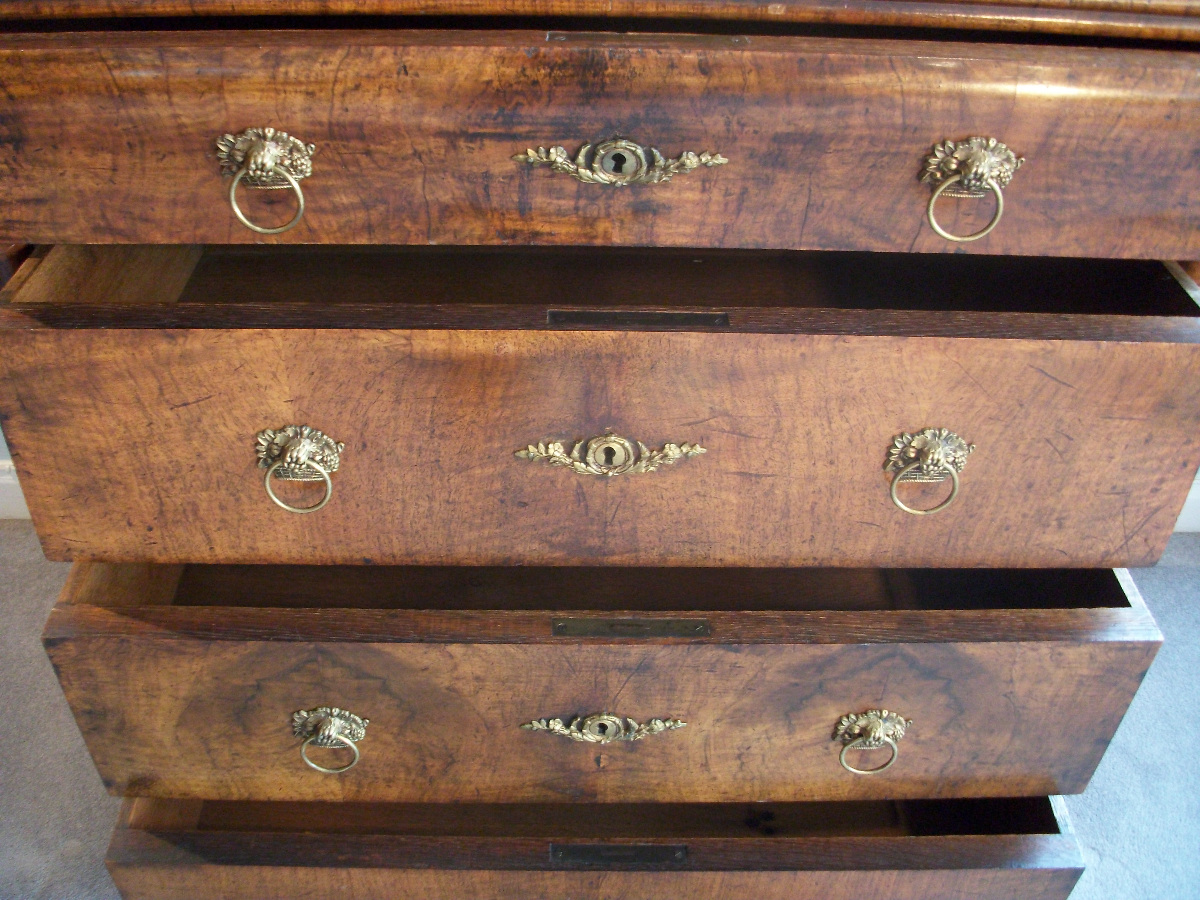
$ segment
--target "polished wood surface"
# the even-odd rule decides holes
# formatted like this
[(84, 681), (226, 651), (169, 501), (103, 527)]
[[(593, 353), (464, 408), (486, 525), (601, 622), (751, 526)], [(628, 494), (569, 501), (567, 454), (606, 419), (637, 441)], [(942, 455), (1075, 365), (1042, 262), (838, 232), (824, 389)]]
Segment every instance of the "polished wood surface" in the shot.
[[(106, 860), (125, 900), (192, 898), (199, 892), (234, 900), (294, 900), (301, 884), (306, 896), (433, 898), (605, 898), (633, 900), (670, 889), (730, 900), (751, 896), (782, 900), (805, 896), (852, 900), (866, 896), (921, 900), (944, 897), (1065, 899), (1083, 869), (1077, 843), (1045, 797), (1026, 800), (728, 806), (686, 804), (606, 805), (581, 816), (573, 809), (546, 805), (425, 807), (378, 804), (353, 805), (188, 803), (138, 800), (124, 805)], [(614, 849), (666, 844), (684, 852), (682, 862), (656, 866), (610, 863), (598, 870), (552, 863), (548, 846), (555, 840)]]
[[(0, 43), (0, 83), (7, 94), (0, 157), (0, 239), (80, 242), (253, 243), (264, 239), (235, 221), (215, 156), (215, 140), (225, 132), (271, 124), (318, 145), (303, 222), (271, 243), (640, 245), (836, 249), (1112, 257), (1200, 257), (1200, 164), (1190, 150), (1200, 135), (1200, 88), (1195, 55), (1183, 52), (833, 38), (595, 34), (554, 31), (272, 31), (268, 42), (253, 32), (84, 33), (4, 36)], [(924, 218), (930, 189), (917, 178), (934, 142), (983, 134), (998, 137), (1029, 160), (1007, 190), (1004, 222), (986, 239), (959, 246), (934, 235)], [(569, 151), (619, 134), (654, 146), (669, 156), (712, 149), (728, 157), (729, 165), (693, 171), (666, 184), (607, 189), (511, 160), (528, 148), (562, 143)], [(294, 203), (288, 191), (245, 191), (242, 203), (262, 222), (286, 221)], [(983, 225), (992, 212), (989, 202), (947, 200), (942, 223), (963, 233)]]
[(69, 18), (100, 20), (111, 17), (158, 17), (162, 16), (241, 17), (239, 24), (254, 26), (253, 16), (387, 15), (421, 16), (579, 17), (584, 21), (600, 19), (681, 19), (694, 29), (723, 20), (735, 22), (747, 29), (784, 24), (931, 28), (1134, 38), (1142, 40), (1189, 41), (1200, 39), (1200, 27), (1195, 0), (953, 0), (709, 0), (8, 0), (0, 6), (0, 20), (27, 20)]
[[(601, 592), (621, 589), (626, 608), (586, 608), (590, 596), (569, 573), (556, 591), (552, 573), (531, 576), (528, 591), (509, 586), (510, 608), (475, 609), (471, 594), (505, 597), (483, 585), (460, 594), (406, 573), (372, 569), (372, 577), (398, 580), (371, 593), (408, 596), (403, 608), (363, 608), (361, 580), (309, 579), (306, 571), (277, 570), (267, 584), (237, 570), (206, 572), (210, 604), (191, 586), (189, 603), (130, 608), (128, 593), (110, 576), (112, 604), (94, 590), (79, 604), (69, 586), (46, 627), (45, 645), (108, 789), (126, 795), (263, 800), (480, 801), (762, 801), (1024, 795), (1082, 791), (1162, 639), (1126, 575), (1098, 572), (820, 572), (781, 581), (777, 574), (746, 570), (734, 584), (693, 610), (686, 575), (675, 588), (631, 574), (613, 586), (596, 576)], [(294, 710), (337, 705), (370, 719), (359, 765), (341, 777), (318, 774), (304, 766), (289, 721)], [(872, 777), (854, 776), (841, 769), (832, 730), (842, 715), (882, 706), (914, 720), (893, 769)], [(680, 717), (688, 726), (635, 742), (592, 745), (519, 728), (531, 720), (606, 712), (637, 719)], [(558, 637), (552, 623), (564, 615), (650, 621), (665, 618), (704, 619), (710, 632), (701, 638)], [(305, 585), (322, 599), (319, 606), (276, 605), (273, 598)]]
[[(765, 310), (742, 331), (522, 330), (499, 305), (483, 304), (473, 329), (442, 330), (436, 315), (422, 327), (380, 330), (370, 308), (352, 329), (328, 328), (343, 315), (337, 305), (311, 304), (298, 312), (281, 302), (264, 311), (287, 328), (229, 327), (224, 301), (156, 306), (159, 317), (187, 306), (191, 327), (165, 330), (91, 326), (87, 317), (58, 324), (38, 321), (47, 304), (19, 304), (0, 314), (0, 414), (34, 521), (50, 558), (118, 561), (469, 564), (1097, 566), (1154, 562), (1169, 536), (1200, 459), (1200, 318), (1154, 314), (1180, 311), (1181, 290), (1165, 295), (1157, 274), (1126, 283), (1135, 315), (955, 312), (949, 261), (927, 258), (922, 277), (876, 289), (876, 304), (920, 305), (919, 296), (938, 296), (934, 309), (808, 311), (803, 305), (839, 295), (840, 279), (799, 276), (796, 306)], [(315, 515), (293, 516), (269, 502), (253, 448), (256, 432), (289, 424), (311, 424), (347, 444), (330, 504)], [(894, 435), (925, 427), (948, 427), (979, 446), (964, 472), (961, 498), (946, 512), (917, 518), (892, 505), (883, 464)], [(708, 453), (649, 474), (599, 478), (514, 458), (514, 452), (538, 441), (587, 439), (610, 430), (650, 445), (698, 441)], [(1024, 299), (1087, 309), (1085, 297), (1065, 289), (1079, 268), (1039, 265), (1043, 285)], [(457, 279), (458, 297), (489, 300), (487, 269)], [(910, 502), (932, 506), (949, 488), (904, 486)], [(317, 501), (316, 485), (280, 485), (301, 506)], [(223, 291), (252, 299), (233, 278)]]

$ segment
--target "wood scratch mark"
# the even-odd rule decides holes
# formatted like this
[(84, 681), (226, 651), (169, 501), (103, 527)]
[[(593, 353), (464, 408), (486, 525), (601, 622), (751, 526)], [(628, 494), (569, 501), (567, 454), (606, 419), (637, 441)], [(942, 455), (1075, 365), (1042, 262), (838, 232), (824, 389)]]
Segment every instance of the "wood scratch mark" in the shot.
[(1075, 386), (1051, 374), (1040, 367), (1031, 364), (1028, 366), (1049, 379), (1059, 384), (1074, 390), (1077, 390)]
[(168, 408), (173, 411), (201, 403), (213, 398), (215, 395), (210, 394), (203, 397), (192, 400), (170, 405)]

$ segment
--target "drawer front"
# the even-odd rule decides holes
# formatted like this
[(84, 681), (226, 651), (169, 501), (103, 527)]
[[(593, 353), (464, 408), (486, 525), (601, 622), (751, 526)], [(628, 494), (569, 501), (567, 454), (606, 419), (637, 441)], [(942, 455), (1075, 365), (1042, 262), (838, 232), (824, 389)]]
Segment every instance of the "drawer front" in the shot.
[[(313, 243), (634, 245), (791, 248), (1191, 259), (1200, 253), (1200, 83), (1195, 53), (773, 37), (595, 35), (536, 32), (293, 32), (258, 34), (172, 32), (5, 36), (0, 46), (0, 81), (7, 97), (0, 151), (0, 234), (12, 241), (226, 243), (264, 240), (234, 217), (229, 190), (251, 140), (234, 151), (223, 178), (217, 139), (269, 127), (296, 138), (295, 144), (275, 138), (296, 184), (275, 173), (276, 156), (250, 153), (282, 190), (254, 190), (254, 172), (245, 174), (235, 196), (248, 221), (268, 229), (288, 224), (299, 210), (293, 187), (306, 198), (299, 224), (272, 240)], [(963, 244), (940, 238), (925, 220), (932, 187), (918, 180), (935, 143), (994, 137), (1026, 161), (1006, 188), (1003, 221), (986, 238)], [(627, 176), (642, 153), (651, 169), (659, 150), (664, 164), (634, 184), (581, 183), (571, 171), (579, 151), (617, 138), (634, 142), (600, 166)], [(945, 198), (937, 206), (939, 222), (953, 235), (971, 235), (989, 222), (993, 201)], [(546, 165), (513, 158), (541, 147)], [(294, 157), (312, 144), (311, 172)], [(591, 155), (583, 155), (584, 178), (594, 183)]]
[(552, 805), (431, 807), (361, 804), (331, 810), (319, 804), (260, 804), (127, 801), (110, 844), (106, 863), (125, 900), (183, 900), (216, 894), (229, 900), (277, 900), (324, 896), (504, 900), (516, 896), (547, 900), (635, 900), (679, 891), (725, 900), (754, 896), (775, 900), (812, 896), (842, 900), (881, 895), (896, 900), (947, 898), (1066, 900), (1084, 865), (1058, 797), (1009, 801), (908, 804), (797, 804), (763, 807), (666, 804), (590, 809), (586, 818)]
[[(46, 628), (46, 645), (92, 754), (109, 789), (132, 796), (252, 799), (529, 802), (534, 801), (742, 801), (1022, 795), (1083, 790), (1161, 640), (1145, 608), (1014, 610), (926, 610), (628, 613), (364, 609), (336, 609), (303, 609), (172, 606), (110, 609), (60, 604)], [(858, 732), (842, 719), (884, 709), (893, 713), (875, 749), (847, 745)], [(303, 741), (334, 717), (329, 749)], [(341, 775), (314, 771), (304, 760), (332, 770), (358, 762)], [(269, 590), (241, 601), (270, 606)], [(1088, 592), (1082, 573), (1066, 583)]]
[[(1153, 563), (1170, 535), (1200, 457), (1200, 354), (1194, 344), (814, 334), (253, 329), (124, 330), (48, 328), (4, 333), (0, 411), (28, 503), (48, 556), (132, 561), (474, 564), (1095, 566)], [(897, 435), (945, 427), (971, 444), (955, 504), (933, 515), (911, 515), (892, 503), (887, 463)], [(328, 485), (269, 481), (276, 496), (298, 508), (329, 502), (315, 514), (295, 515), (270, 501), (256, 450), (257, 433), (308, 425), (344, 445)], [(953, 486), (944, 475), (939, 485), (898, 485), (898, 499), (914, 508), (930, 508), (948, 497)], [(603, 474), (638, 455), (653, 470)]]

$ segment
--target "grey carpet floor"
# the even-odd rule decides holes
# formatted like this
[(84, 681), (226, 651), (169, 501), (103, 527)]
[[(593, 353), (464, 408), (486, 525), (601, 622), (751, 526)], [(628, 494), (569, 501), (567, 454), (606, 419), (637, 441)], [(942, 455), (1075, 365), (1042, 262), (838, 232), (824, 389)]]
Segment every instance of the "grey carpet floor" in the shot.
[[(1200, 898), (1200, 733), (1200, 535), (1176, 535), (1159, 566), (1135, 571), (1135, 579), (1167, 639), (1086, 793), (1067, 800), (1088, 867), (1071, 900), (1155, 900)], [(0, 900), (116, 900), (117, 894), (103, 867), (103, 857), (120, 801), (105, 794), (39, 643), (41, 629), (69, 567), (44, 561), (28, 522), (0, 521), (0, 770)], [(1070, 721), (1048, 726), (1070, 728)]]

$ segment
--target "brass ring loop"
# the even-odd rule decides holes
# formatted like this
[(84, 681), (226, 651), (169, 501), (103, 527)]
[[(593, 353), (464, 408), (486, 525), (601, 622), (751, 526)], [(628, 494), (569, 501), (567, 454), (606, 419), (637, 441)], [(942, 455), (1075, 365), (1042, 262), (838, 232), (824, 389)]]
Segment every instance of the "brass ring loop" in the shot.
[(944, 470), (950, 475), (952, 482), (952, 489), (949, 497), (932, 508), (926, 509), (918, 509), (910, 507), (899, 499), (897, 491), (903, 476), (907, 473), (920, 465), (920, 461), (915, 461), (901, 468), (892, 479), (890, 487), (890, 495), (893, 502), (898, 508), (908, 513), (916, 515), (928, 515), (942, 511), (952, 504), (959, 494), (960, 482), (958, 473), (953, 466), (945, 466)]
[(927, 207), (927, 217), (930, 225), (937, 234), (946, 239), (955, 242), (969, 242), (982, 238), (991, 232), (998, 224), (1004, 211), (1004, 202), (1002, 189), (994, 179), (987, 179), (986, 184), (996, 198), (996, 209), (992, 218), (984, 228), (974, 233), (964, 236), (955, 235), (946, 231), (940, 226), (935, 217), (934, 208), (938, 199), (944, 191), (952, 185), (961, 181), (962, 175), (955, 175), (944, 181), (934, 190)]
[(267, 469), (264, 481), (265, 489), (272, 501), (282, 508), (290, 512), (301, 514), (315, 512), (323, 508), (331, 498), (333, 487), (329, 472), (321, 466), (309, 459), (305, 464), (320, 473), (325, 484), (325, 491), (323, 497), (317, 504), (307, 507), (294, 507), (283, 501), (275, 494), (271, 485), (271, 480), (276, 470), (284, 464), (284, 460), (279, 459)]
[(853, 749), (858, 749), (867, 743), (867, 737), (860, 737), (843, 746), (839, 759), (840, 763), (844, 769), (851, 773), (859, 775), (871, 775), (880, 773), (890, 768), (898, 758), (898, 746), (895, 741), (887, 737), (881, 738), (891, 751), (888, 761), (881, 766), (871, 769), (859, 769), (849, 764), (846, 760), (846, 753)]
[(272, 168), (272, 172), (284, 178), (296, 195), (298, 202), (298, 208), (293, 218), (284, 225), (271, 228), (256, 225), (247, 218), (238, 205), (236, 198), (237, 187), (248, 172), (248, 168), (244, 165), (236, 174), (229, 189), (229, 200), (233, 211), (238, 220), (245, 226), (255, 232), (266, 235), (273, 235), (285, 232), (296, 226), (303, 216), (305, 209), (305, 199), (298, 180), (285, 169), (277, 165)]
[(307, 750), (308, 746), (314, 742), (319, 735), (314, 733), (301, 744), (300, 753), (305, 763), (314, 770), (326, 774), (341, 774), (354, 767), (360, 760), (361, 754), (355, 742), (341, 734), (334, 734), (334, 738), (342, 743), (353, 752), (354, 756), (353, 760), (345, 766), (334, 768), (328, 768), (315, 763), (308, 757)]

